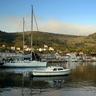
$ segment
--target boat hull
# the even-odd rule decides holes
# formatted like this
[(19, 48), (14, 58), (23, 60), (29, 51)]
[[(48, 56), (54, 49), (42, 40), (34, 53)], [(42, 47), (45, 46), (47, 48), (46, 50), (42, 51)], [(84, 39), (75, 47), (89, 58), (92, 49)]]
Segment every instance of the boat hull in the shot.
[(5, 63), (1, 66), (0, 67), (14, 68), (27, 68), (30, 67), (28, 68), (33, 67), (46, 67), (47, 63), (47, 62), (33, 61), (22, 61), (18, 62), (11, 62)]
[(45, 77), (49, 76), (47, 77), (52, 76), (61, 76), (70, 74), (70, 69), (66, 69), (63, 71), (59, 71), (61, 72), (55, 71), (57, 72), (53, 71), (55, 72), (51, 71), (53, 72), (49, 71), (34, 71), (32, 72), (32, 76), (41, 76), (39, 77), (43, 76)]

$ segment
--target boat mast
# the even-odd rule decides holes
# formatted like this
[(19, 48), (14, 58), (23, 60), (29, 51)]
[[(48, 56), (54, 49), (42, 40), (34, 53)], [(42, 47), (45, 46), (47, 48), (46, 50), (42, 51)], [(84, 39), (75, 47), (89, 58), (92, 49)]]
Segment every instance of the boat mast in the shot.
[(32, 9), (31, 14), (31, 56), (32, 54), (32, 44), (33, 46), (32, 38), (33, 26), (33, 5), (31, 5)]
[(24, 29), (25, 25), (25, 21), (23, 16), (23, 55), (24, 53), (24, 47), (25, 41), (24, 43), (25, 37), (24, 36), (25, 34)]

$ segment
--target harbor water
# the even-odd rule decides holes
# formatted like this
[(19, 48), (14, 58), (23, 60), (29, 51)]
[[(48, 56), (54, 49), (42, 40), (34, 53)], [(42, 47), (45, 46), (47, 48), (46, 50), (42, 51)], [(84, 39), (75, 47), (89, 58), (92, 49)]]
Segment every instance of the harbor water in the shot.
[[(69, 62), (65, 63), (57, 63), (59, 64), (53, 63), (47, 65), (50, 66), (57, 66), (57, 65), (69, 68), (71, 69), (71, 74), (67, 76), (43, 77), (32, 77), (29, 75), (32, 70), (37, 68), (4, 68), (0, 68), (0, 96), (96, 96), (96, 62)], [(38, 68), (37, 69), (38, 71)]]

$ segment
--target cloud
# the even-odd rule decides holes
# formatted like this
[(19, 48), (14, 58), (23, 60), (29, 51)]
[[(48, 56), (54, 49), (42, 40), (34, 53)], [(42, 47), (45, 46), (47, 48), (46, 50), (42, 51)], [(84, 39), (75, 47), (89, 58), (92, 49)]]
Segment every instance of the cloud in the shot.
[[(96, 32), (96, 28), (95, 25), (80, 25), (76, 24), (68, 23), (61, 21), (63, 22), (56, 20), (52, 20), (44, 21), (42, 18), (41, 20), (38, 16), (37, 20), (38, 22), (38, 26), (40, 31), (49, 32), (61, 34), (65, 34), (78, 35), (88, 35), (93, 33)], [(22, 32), (23, 27), (22, 24), (23, 20), (22, 18), (24, 17), (10, 17), (4, 18), (4, 16), (1, 20), (0, 25), (0, 30), (6, 31), (9, 32)], [(31, 28), (30, 27), (31, 23), (30, 16), (26, 16), (25, 19), (26, 23), (25, 24), (26, 27), (25, 28), (26, 32), (28, 29), (28, 32)], [(34, 30), (36, 30), (36, 26), (34, 23)]]
[(53, 33), (64, 34), (78, 35), (88, 35), (93, 33), (96, 32), (96, 28), (94, 24), (94, 26), (90, 25), (80, 25), (63, 22), (57, 21), (56, 20), (54, 21), (50, 20), (52, 21), (49, 21), (45, 23), (43, 23), (41, 27), (42, 31), (55, 32)]
[(19, 27), (22, 27), (21, 20), (21, 18), (17, 17), (2, 17), (1, 19), (0, 17), (1, 22), (0, 23), (0, 30), (6, 31), (9, 32), (16, 32), (21, 31), (22, 28)]

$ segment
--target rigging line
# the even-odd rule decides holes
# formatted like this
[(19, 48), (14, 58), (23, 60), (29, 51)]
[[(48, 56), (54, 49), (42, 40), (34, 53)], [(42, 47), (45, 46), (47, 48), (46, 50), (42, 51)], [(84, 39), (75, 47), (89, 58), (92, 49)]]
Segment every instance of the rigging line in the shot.
[(33, 14), (35, 22), (37, 31), (39, 31), (39, 30), (36, 18), (36, 17), (34, 12), (34, 16)]

